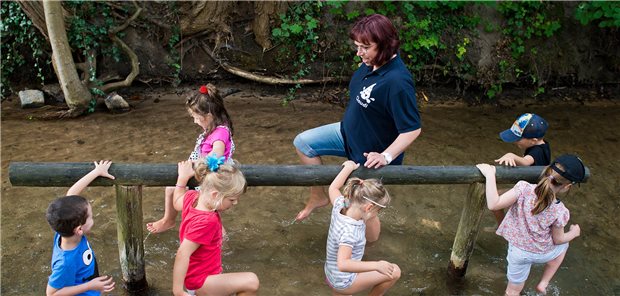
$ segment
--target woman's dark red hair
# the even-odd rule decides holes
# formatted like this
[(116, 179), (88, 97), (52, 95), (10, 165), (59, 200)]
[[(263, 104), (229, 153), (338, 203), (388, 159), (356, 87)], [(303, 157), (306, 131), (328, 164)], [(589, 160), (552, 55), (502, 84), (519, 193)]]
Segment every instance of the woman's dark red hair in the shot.
[(396, 29), (388, 18), (379, 14), (374, 14), (361, 19), (355, 23), (349, 34), (350, 39), (365, 44), (376, 43), (378, 53), (372, 62), (373, 65), (382, 66), (391, 59), (394, 54), (396, 54), (399, 48), (400, 42)]

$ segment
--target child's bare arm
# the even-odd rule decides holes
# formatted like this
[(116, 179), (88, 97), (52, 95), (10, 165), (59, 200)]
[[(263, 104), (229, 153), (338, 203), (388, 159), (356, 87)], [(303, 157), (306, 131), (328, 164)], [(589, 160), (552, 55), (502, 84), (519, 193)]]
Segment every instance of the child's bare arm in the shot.
[(528, 155), (521, 157), (513, 153), (507, 153), (501, 157), (500, 158), (495, 160), (495, 162), (501, 165), (514, 166), (530, 166), (534, 164), (534, 159), (532, 156)]
[(107, 160), (103, 160), (98, 162), (94, 161), (95, 167), (93, 170), (84, 176), (79, 180), (68, 190), (66, 194), (67, 196), (74, 195), (80, 195), (83, 190), (94, 180), (99, 176), (104, 177), (111, 179), (115, 179), (115, 177), (109, 174), (108, 170), (113, 162)]
[(572, 241), (572, 240), (580, 235), (580, 228), (578, 224), (572, 224), (568, 232), (564, 232), (564, 228), (562, 227), (552, 227), (552, 237), (554, 244), (558, 245), (561, 244)]
[(115, 283), (112, 277), (106, 276), (100, 276), (88, 282), (79, 285), (64, 287), (61, 289), (56, 289), (47, 284), (46, 295), (49, 296), (65, 296), (76, 295), (87, 291), (94, 290), (107, 293), (112, 291), (115, 287)]
[(178, 176), (173, 195), (173, 205), (176, 211), (181, 211), (183, 206), (183, 197), (187, 191), (186, 186), (188, 182), (194, 175), (194, 170), (191, 161), (183, 161), (178, 163)]
[(348, 246), (340, 246), (338, 251), (337, 260), (337, 266), (338, 270), (344, 272), (359, 273), (363, 272), (376, 271), (381, 273), (391, 278), (392, 278), (392, 274), (395, 269), (395, 264), (385, 261), (360, 261), (351, 259), (352, 248)]
[(342, 169), (329, 186), (328, 193), (331, 203), (333, 204), (336, 198), (342, 195), (340, 189), (345, 183), (349, 176), (353, 171), (359, 167), (359, 164), (349, 160), (347, 160), (342, 164), (343, 168)]
[(172, 291), (175, 296), (180, 295), (187, 295), (183, 289), (184, 283), (185, 278), (189, 264), (190, 257), (193, 253), (200, 245), (200, 244), (184, 239), (181, 243), (177, 252), (175, 259), (173, 270), (173, 284)]
[(223, 141), (219, 140), (213, 142), (213, 145), (211, 153), (208, 154), (213, 155), (214, 153), (216, 157), (219, 157), (224, 156), (225, 149), (225, 145)]
[(478, 164), (476, 166), (485, 177), (486, 178), (485, 187), (485, 192), (487, 204), (489, 210), (497, 210), (509, 207), (516, 201), (517, 197), (516, 191), (512, 189), (506, 192), (499, 196), (497, 188), (495, 173), (496, 173), (496, 168), (488, 164)]

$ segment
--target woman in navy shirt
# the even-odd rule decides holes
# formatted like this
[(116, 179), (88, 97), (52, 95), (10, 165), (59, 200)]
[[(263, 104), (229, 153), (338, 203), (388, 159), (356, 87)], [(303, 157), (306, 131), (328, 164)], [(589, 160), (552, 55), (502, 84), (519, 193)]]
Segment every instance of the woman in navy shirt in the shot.
[[(314, 165), (322, 164), (321, 156), (328, 155), (345, 157), (368, 168), (378, 168), (391, 164), (399, 165), (403, 163), (404, 152), (421, 133), (421, 124), (412, 75), (407, 69), (398, 52), (400, 43), (397, 31), (389, 19), (383, 15), (375, 14), (363, 18), (354, 25), (348, 37), (355, 43), (356, 53), (362, 60), (360, 67), (353, 75), (349, 85), (350, 99), (342, 121), (304, 131), (295, 138), (294, 143), (297, 152), (303, 164)], [(296, 220), (303, 220), (317, 207), (325, 206), (329, 201), (323, 187), (312, 187), (310, 197), (304, 209), (298, 213)]]

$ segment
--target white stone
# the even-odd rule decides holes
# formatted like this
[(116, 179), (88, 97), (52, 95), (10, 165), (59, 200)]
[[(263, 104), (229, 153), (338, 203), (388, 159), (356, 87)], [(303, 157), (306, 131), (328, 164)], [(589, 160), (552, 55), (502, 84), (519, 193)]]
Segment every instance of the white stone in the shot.
[(113, 92), (108, 95), (105, 100), (105, 103), (108, 109), (113, 112), (126, 111), (130, 109), (130, 105), (119, 95), (117, 93)]
[(21, 103), (21, 107), (24, 108), (36, 108), (41, 107), (45, 104), (44, 99), (44, 95), (42, 91), (38, 90), (27, 90), (29, 89), (21, 91), (18, 93)]

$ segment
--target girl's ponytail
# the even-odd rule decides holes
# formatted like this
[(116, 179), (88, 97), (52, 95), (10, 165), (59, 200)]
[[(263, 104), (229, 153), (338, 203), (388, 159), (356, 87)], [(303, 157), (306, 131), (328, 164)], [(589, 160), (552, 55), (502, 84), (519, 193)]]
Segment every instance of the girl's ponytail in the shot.
[(218, 191), (219, 198), (223, 198), (233, 196), (237, 196), (243, 194), (247, 189), (247, 183), (243, 174), (236, 165), (223, 164), (219, 164), (214, 171), (213, 168), (201, 161), (194, 169), (196, 180), (200, 182), (201, 190), (207, 190), (212, 189)]
[(368, 202), (385, 207), (390, 201), (390, 197), (387, 191), (381, 182), (377, 179), (369, 179), (363, 180), (352, 176), (347, 182), (343, 190), (344, 197), (351, 203), (364, 204), (362, 203)]
[[(543, 171), (535, 189), (535, 193), (537, 197), (534, 208), (532, 210), (532, 214), (535, 215), (540, 213), (550, 206), (553, 201), (556, 197), (555, 191), (551, 188), (561, 186), (570, 182), (560, 175), (553, 170), (551, 166), (547, 166)], [(560, 169), (563, 170), (562, 165), (558, 163), (554, 164)]]
[(363, 184), (363, 180), (354, 176), (347, 181), (343, 190), (343, 195), (345, 199), (345, 206), (348, 207), (351, 203), (351, 199), (355, 197), (354, 193), (358, 187), (359, 188)]

